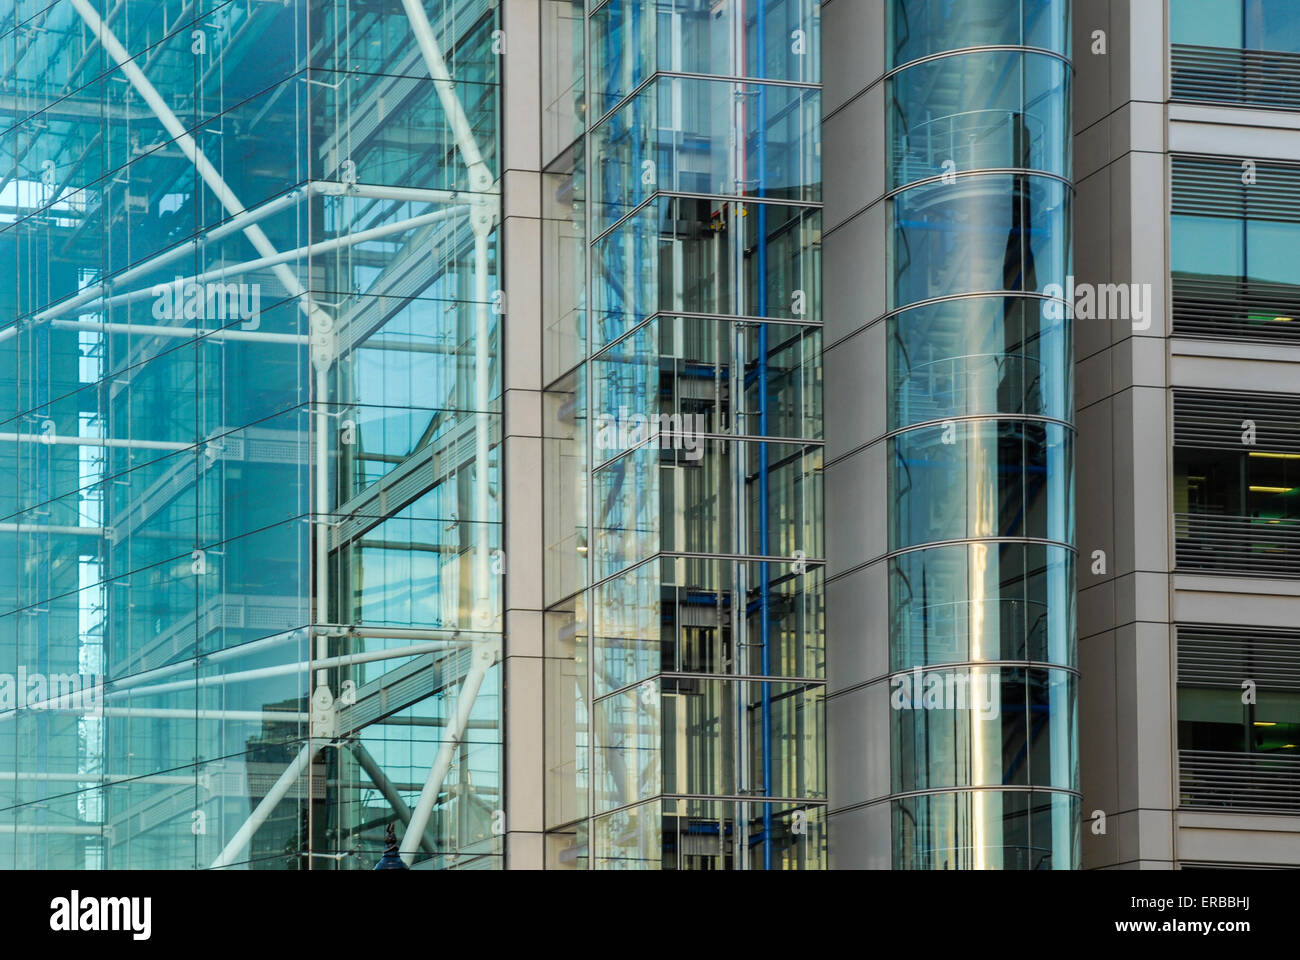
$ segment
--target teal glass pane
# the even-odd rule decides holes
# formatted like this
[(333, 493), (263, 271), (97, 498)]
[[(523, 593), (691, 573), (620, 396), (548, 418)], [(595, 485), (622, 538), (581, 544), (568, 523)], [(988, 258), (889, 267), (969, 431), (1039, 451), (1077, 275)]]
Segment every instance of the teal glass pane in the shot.
[(1231, 48), (1240, 48), (1244, 46), (1243, 0), (1169, 0), (1170, 43)]
[(1070, 0), (890, 0), (887, 6), (890, 39), (889, 66), (898, 66), (929, 55), (971, 47), (1002, 45), (1038, 47), (1066, 56), (1070, 53)]
[[(0, 111), (0, 162), (6, 177), (0, 223), (0, 479), (0, 793), (0, 863), (25, 868), (370, 869), (383, 847), (383, 826), (434, 793), (429, 822), (413, 826), (407, 855), (432, 867), (500, 866), (502, 793), (499, 655), (502, 615), (498, 142), (499, 66), (497, 6), (485, 0), (427, 0), (419, 7), (205, 1), (186, 7), (60, 3), (0, 12), (0, 32), (14, 41), (15, 13), (29, 19), (29, 42), (2, 45), (15, 94)], [(32, 677), (35, 698), (4, 705), (5, 677)], [(103, 693), (93, 703), (49, 691), (88, 679)]]
[(1069, 671), (1005, 666), (992, 667), (935, 667), (894, 674), (888, 683), (893, 740), (893, 788), (895, 793), (947, 788), (1028, 785), (1074, 790), (1077, 785), (1077, 767), (1074, 700), (1077, 676)]
[(1171, 270), (1177, 274), (1241, 277), (1245, 275), (1245, 224), (1237, 218), (1203, 217), (1177, 214), (1171, 217)]
[(987, 660), (1035, 661), (1074, 666), (1076, 633), (1073, 593), (1075, 554), (1066, 548), (1043, 543), (965, 543), (906, 552), (889, 560), (891, 670), (905, 670), (914, 666)]
[(955, 417), (986, 414), (1034, 415), (1069, 421), (1074, 413), (1068, 319), (1053, 319), (1049, 302), (1033, 298), (963, 298), (910, 309), (889, 318), (887, 365), (891, 386), (888, 424), (891, 429)]

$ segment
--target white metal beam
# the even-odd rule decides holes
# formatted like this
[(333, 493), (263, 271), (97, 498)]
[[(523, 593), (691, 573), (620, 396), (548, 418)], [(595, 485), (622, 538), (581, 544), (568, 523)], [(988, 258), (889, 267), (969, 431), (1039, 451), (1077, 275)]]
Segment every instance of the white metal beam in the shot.
[[(235, 216), (246, 213), (246, 209), (224, 180), (112, 31), (100, 17), (88, 0), (71, 0), (75, 9), (158, 119), (166, 131), (229, 213)], [(313, 329), (332, 330), (332, 320), (311, 302), (306, 289), (292, 270), (281, 264), (276, 267), (276, 275), (290, 295), (301, 299), (300, 306), (311, 319)], [(275, 257), (278, 252), (257, 223), (251, 222), (240, 227), (256, 251), (266, 258)]]
[(474, 703), (487, 673), (496, 660), (496, 651), (490, 648), (477, 651), (458, 696), (455, 712), (445, 731), (445, 736), (423, 787), (400, 846), (400, 852), (405, 862), (410, 866), (426, 829), (450, 766), (453, 753), (463, 738)]
[(232, 684), (303, 672), (309, 669), (327, 669), (415, 656), (452, 649), (465, 644), (449, 641), (435, 641), (384, 650), (377, 650), (298, 662), (292, 662), (222, 674), (214, 674), (157, 684), (136, 686), (107, 694), (104, 699), (108, 702), (139, 696), (148, 696), (205, 686)]
[[(380, 765), (360, 742), (354, 740), (349, 743), (349, 747), (362, 769), (374, 785), (391, 805), (396, 816), (409, 828), (412, 812), (397, 788), (387, 776)], [(426, 834), (420, 838), (420, 845), (429, 853), (434, 852), (434, 844)]]
[(232, 328), (223, 328), (207, 331), (198, 328), (87, 320), (68, 320), (52, 319), (49, 326), (56, 329), (81, 330), (100, 333), (190, 339), (200, 335), (214, 341), (234, 341), (299, 344), (308, 344), (310, 339), (307, 335), (273, 333)]
[(309, 739), (302, 747), (299, 753), (230, 840), (210, 866), (214, 869), (223, 868), (238, 860), (243, 854), (255, 833), (308, 767), (315, 756), (326, 744), (322, 741)]
[(418, 0), (402, 0), (405, 10), (458, 148), (468, 171), (471, 189), (480, 192), (487, 192), (492, 187), (492, 178), (473, 135), (473, 131), (448, 70), (422, 2)]
[[(225, 280), (261, 269), (289, 269), (284, 265), (289, 262), (328, 253), (442, 221), (470, 209), (468, 205), (457, 205), (440, 210), (311, 244), (288, 251), (273, 253), (255, 260), (222, 266), (193, 276), (176, 278), (171, 283), (202, 285), (211, 282)], [(100, 299), (85, 305), (77, 305), (72, 301), (55, 305), (40, 316), (50, 319), (74, 312), (92, 312), (149, 299), (155, 296), (156, 284)], [(193, 329), (177, 328), (193, 334)], [(84, 321), (91, 324), (90, 330), (94, 328), (94, 321)]]
[(180, 451), (194, 448), (197, 444), (182, 442), (126, 439), (122, 438), (103, 438), (80, 436), (51, 434), (47, 435), (34, 433), (27, 434), (7, 433), (0, 433), (0, 442), (45, 444), (50, 445), (70, 445), (82, 447), (141, 449), (168, 451)]

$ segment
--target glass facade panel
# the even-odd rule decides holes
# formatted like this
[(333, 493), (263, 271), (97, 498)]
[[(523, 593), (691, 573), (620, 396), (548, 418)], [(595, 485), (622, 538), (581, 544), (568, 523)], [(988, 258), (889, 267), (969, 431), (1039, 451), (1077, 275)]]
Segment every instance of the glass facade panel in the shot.
[[(557, 297), (545, 304), (547, 393), (564, 419), (554, 427), (564, 468), (550, 484), (589, 490), (590, 586), (567, 574), (547, 599), (560, 623), (576, 603), (592, 612), (591, 658), (569, 649), (553, 670), (567, 690), (573, 671), (586, 670), (592, 699), (590, 743), (583, 709), (573, 716), (573, 746), (554, 744), (548, 768), (592, 770), (591, 804), (569, 803), (572, 821), (551, 823), (556, 843), (577, 843), (583, 821), (590, 824), (591, 857), (575, 847), (572, 862), (593, 868), (798, 869), (825, 864), (824, 653), (820, 252), (821, 228), (819, 6), (806, 0), (708, 6), (686, 0), (619, 0), (588, 6), (586, 33), (594, 123), (557, 176), (556, 235), (585, 238), (591, 325), (588, 333)], [(583, 525), (565, 520), (549, 540), (561, 546)], [(568, 276), (565, 250), (553, 259)], [(589, 751), (589, 767), (570, 757)], [(586, 592), (561, 600), (570, 587)]]
[(820, 262), (821, 210), (787, 205), (725, 202), (694, 198), (657, 197), (605, 234), (592, 247), (592, 288), (595, 326), (590, 347), (597, 349), (625, 335), (656, 311), (720, 315), (743, 315), (798, 321), (820, 316), (821, 267)]
[(895, 869), (949, 870), (966, 869), (1003, 869), (1026, 870), (1073, 869), (1081, 857), (1080, 800), (1067, 794), (1032, 791), (981, 790), (910, 797), (894, 801), (891, 808), (894, 833), (893, 865)]
[[(593, 152), (591, 196), (594, 232), (602, 232), (657, 193), (666, 192), (806, 201), (820, 201), (820, 94), (815, 88), (739, 83), (706, 78), (657, 77), (614, 111), (592, 132), (590, 148)], [(738, 164), (731, 138), (739, 137), (751, 146)], [(736, 98), (747, 105), (737, 118)]]
[(1172, 43), (1223, 48), (1273, 51), (1300, 54), (1300, 9), (1290, 0), (1170, 0), (1170, 38)]
[(892, 247), (893, 304), (895, 308), (926, 300), (959, 294), (996, 291), (1045, 292), (1049, 285), (1065, 286), (1070, 269), (1071, 230), (1068, 201), (1073, 189), (1061, 181), (1034, 176), (983, 175), (959, 178), (954, 184), (934, 183), (910, 188), (892, 199), (893, 234)]
[(1033, 47), (1053, 51), (1064, 57), (1070, 54), (1070, 0), (922, 0), (891, 0), (889, 5), (890, 66), (898, 66), (923, 57), (972, 47), (1001, 45)]
[(915, 64), (891, 76), (888, 81), (888, 138), (893, 152), (891, 188), (953, 172), (984, 169), (1030, 169), (1068, 176), (1071, 133), (1068, 127), (1070, 65), (1056, 57), (1008, 51), (998, 51), (940, 58)]
[[(6, 775), (0, 813), (0, 865), (44, 868), (371, 869), (383, 849), (385, 825), (396, 824), (407, 861), (423, 867), (499, 867), (503, 848), (494, 823), (504, 807), (499, 666), (502, 603), (499, 325), (499, 73), (497, 4), (476, 0), (357, 6), (309, 1), (176, 5), (75, 1), (29, 9), (24, 42), (4, 44), (9, 95), (0, 112), (0, 508), (0, 670), (45, 684), (0, 713), (0, 762)], [(76, 697), (50, 691), (53, 678), (77, 685)]]
[(755, 78), (810, 83), (820, 82), (820, 23), (815, 0), (769, 0), (756, 4), (702, 4), (694, 0), (613, 0), (591, 13), (591, 57), (593, 68), (593, 100), (596, 117), (602, 117), (657, 72), (668, 72)]

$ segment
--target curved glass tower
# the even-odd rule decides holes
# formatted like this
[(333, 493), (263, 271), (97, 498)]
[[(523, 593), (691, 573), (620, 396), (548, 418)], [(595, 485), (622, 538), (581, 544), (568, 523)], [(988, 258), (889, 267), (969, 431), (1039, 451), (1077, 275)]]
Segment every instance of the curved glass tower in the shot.
[(885, 85), (887, 254), (885, 459), (890, 510), (887, 538), (891, 865), (896, 869), (1069, 869), (1079, 862), (1073, 519), (1073, 417), (1069, 307), (1062, 298), (1071, 268), (1069, 3), (1065, 0), (894, 0), (889, 4)]

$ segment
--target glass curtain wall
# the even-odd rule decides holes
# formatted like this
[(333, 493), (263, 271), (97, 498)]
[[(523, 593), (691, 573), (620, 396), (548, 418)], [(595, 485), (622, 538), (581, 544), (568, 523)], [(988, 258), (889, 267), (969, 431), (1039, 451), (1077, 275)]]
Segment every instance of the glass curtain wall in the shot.
[(496, 5), (488, 0), (59, 1), (10, 3), (0, 10), (0, 680), (0, 866), (24, 868), (370, 869), (392, 824), (406, 859), (416, 867), (494, 867), (501, 861), (500, 616), (498, 289), (498, 43)]
[(820, 124), (818, 7), (810, 0), (614, 0), (585, 6), (584, 131), (547, 181), (548, 266), (547, 325), (547, 548), (549, 753), (548, 819), (559, 862), (592, 868), (713, 869), (805, 869), (825, 866), (824, 659), (820, 263)]
[(1064, 0), (894, 0), (889, 4), (887, 108), (890, 310), (887, 317), (890, 643), (893, 865), (897, 869), (1071, 869), (1079, 862), (1073, 518), (1072, 358), (1069, 307), (1061, 297), (1071, 265), (1069, 3)]
[(1258, 108), (1292, 110), (1300, 93), (1300, 6), (1292, 0), (1169, 0), (1170, 72), (1170, 93), (1173, 100), (1243, 104)]

